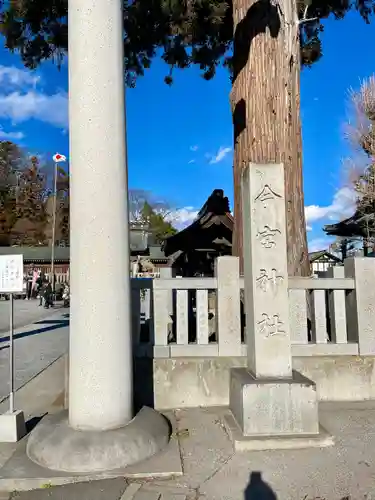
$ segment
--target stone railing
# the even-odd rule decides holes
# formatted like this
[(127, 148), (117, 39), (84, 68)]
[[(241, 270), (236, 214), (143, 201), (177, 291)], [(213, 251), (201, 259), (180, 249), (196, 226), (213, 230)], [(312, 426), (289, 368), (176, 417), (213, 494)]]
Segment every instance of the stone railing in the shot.
[[(244, 284), (238, 272), (238, 259), (234, 257), (219, 257), (216, 266), (216, 278), (184, 278), (132, 279), (132, 305), (134, 346), (138, 356), (173, 357), (246, 356), (244, 308), (240, 297)], [(333, 267), (328, 270), (325, 278), (289, 278), (289, 298), (292, 356), (331, 355), (375, 355), (375, 258), (351, 258), (346, 260), (345, 265)]]

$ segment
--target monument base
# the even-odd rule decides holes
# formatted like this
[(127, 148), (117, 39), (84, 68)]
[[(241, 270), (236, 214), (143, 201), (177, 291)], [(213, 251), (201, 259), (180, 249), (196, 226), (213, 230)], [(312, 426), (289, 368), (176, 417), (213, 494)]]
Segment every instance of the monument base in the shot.
[(125, 426), (117, 429), (105, 431), (81, 431), (71, 428), (68, 423), (68, 412), (66, 411), (56, 414), (47, 415), (33, 430), (28, 440), (26, 452), (29, 459), (40, 466), (52, 470), (73, 473), (83, 473), (107, 471), (126, 467), (145, 460), (164, 449), (168, 445), (171, 433), (169, 421), (162, 415), (149, 407), (143, 407), (139, 413)]
[(298, 435), (319, 435), (318, 406), (315, 383), (294, 370), (291, 379), (280, 378), (258, 379), (245, 368), (233, 368), (230, 374), (230, 409), (244, 437), (274, 437)]
[(236, 452), (255, 451), (280, 450), (314, 448), (319, 448), (328, 447), (334, 445), (334, 438), (321, 426), (318, 434), (309, 435), (307, 434), (299, 434), (276, 436), (254, 436), (248, 437), (243, 435), (241, 430), (234, 418), (231, 412), (224, 416), (224, 423), (228, 433), (233, 443), (234, 448)]
[(23, 411), (19, 410), (12, 412), (7, 412), (1, 415), (0, 416), (0, 442), (5, 443), (15, 443), (24, 437), (26, 433), (26, 429), (24, 416)]

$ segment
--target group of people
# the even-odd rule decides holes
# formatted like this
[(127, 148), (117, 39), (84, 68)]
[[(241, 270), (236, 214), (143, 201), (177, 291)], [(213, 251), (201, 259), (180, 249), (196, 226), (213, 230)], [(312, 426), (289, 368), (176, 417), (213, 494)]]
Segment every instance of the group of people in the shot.
[(47, 309), (53, 306), (53, 290), (52, 285), (49, 279), (43, 275), (41, 271), (36, 269), (32, 269), (27, 272), (24, 278), (25, 283), (26, 287), (26, 300), (30, 300), (34, 298), (39, 298), (39, 306), (43, 306)]

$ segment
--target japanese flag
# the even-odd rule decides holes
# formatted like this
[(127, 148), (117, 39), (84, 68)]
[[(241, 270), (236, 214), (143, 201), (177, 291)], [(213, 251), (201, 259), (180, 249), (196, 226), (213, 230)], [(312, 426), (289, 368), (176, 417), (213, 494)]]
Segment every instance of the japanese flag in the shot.
[(55, 163), (66, 162), (66, 156), (62, 155), (58, 153), (57, 153), (53, 156), (53, 160)]

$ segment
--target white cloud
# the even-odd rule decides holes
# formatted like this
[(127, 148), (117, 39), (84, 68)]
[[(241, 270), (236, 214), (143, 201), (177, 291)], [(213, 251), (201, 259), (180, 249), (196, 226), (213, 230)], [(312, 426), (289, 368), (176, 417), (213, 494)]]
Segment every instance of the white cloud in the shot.
[[(322, 226), (324, 221), (325, 222), (342, 220), (350, 216), (354, 213), (356, 204), (356, 192), (348, 187), (343, 187), (335, 192), (331, 204), (326, 206), (314, 205), (305, 206), (306, 229), (308, 231), (312, 231), (312, 224), (319, 221)], [(309, 250), (310, 252), (328, 249), (334, 239), (324, 235), (324, 232), (321, 236), (311, 239), (308, 243)]]
[(328, 219), (332, 221), (339, 221), (352, 215), (355, 209), (356, 197), (356, 193), (347, 186), (336, 191), (331, 204), (327, 206), (311, 205), (305, 207), (305, 214), (307, 226), (311, 227), (311, 224), (319, 220)]
[(185, 207), (178, 209), (173, 210), (167, 215), (166, 219), (170, 221), (176, 229), (180, 230), (185, 228), (195, 220), (198, 214), (198, 210), (196, 210), (192, 207)]
[(36, 73), (29, 70), (16, 68), (15, 66), (6, 66), (0, 65), (0, 82), (3, 88), (5, 86), (11, 86), (14, 90), (14, 87), (20, 87), (31, 86), (35, 88), (41, 79)]
[(192, 164), (195, 163), (195, 159), (192, 159), (188, 161), (188, 164)]
[(333, 240), (329, 238), (319, 237), (321, 238), (316, 238), (309, 241), (308, 244), (308, 248), (309, 252), (313, 252), (323, 250), (327, 250), (332, 242)]
[(220, 146), (220, 147), (218, 151), (215, 155), (206, 154), (207, 158), (209, 158), (209, 163), (211, 164), (215, 164), (220, 162), (223, 161), (226, 156), (232, 151), (232, 147), (226, 147)]
[(23, 133), (19, 131), (10, 132), (6, 132), (0, 124), (0, 140), (20, 140), (24, 138), (25, 137), (24, 133)]
[(193, 145), (189, 147), (190, 151), (195, 152), (199, 149), (198, 145)]
[(0, 118), (11, 120), (15, 124), (24, 122), (31, 119), (39, 120), (61, 128), (66, 129), (68, 125), (68, 96), (66, 92), (57, 92), (53, 94), (47, 94), (37, 88), (41, 80), (40, 76), (36, 73), (25, 69), (20, 69), (13, 66), (4, 66), (0, 65), (0, 83), (1, 87), (0, 100)]
[(58, 127), (66, 128), (68, 125), (68, 97), (67, 93), (60, 92), (52, 95), (45, 94), (34, 91), (30, 91), (25, 93), (17, 92), (13, 92), (9, 94), (0, 94), (0, 117), (10, 119), (14, 123), (20, 123), (30, 119), (34, 119), (42, 121)]

